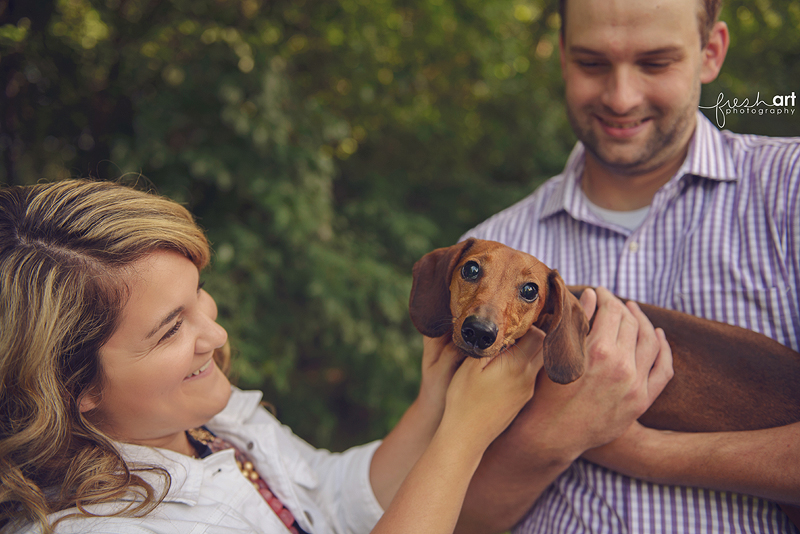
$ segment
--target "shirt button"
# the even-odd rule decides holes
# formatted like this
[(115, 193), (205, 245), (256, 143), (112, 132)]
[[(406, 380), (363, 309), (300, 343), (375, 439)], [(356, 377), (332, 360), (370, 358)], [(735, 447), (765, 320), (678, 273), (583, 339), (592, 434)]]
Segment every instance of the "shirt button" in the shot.
[(254, 446), (254, 443), (251, 441), (247, 443), (246, 447), (248, 450), (252, 450)]
[(634, 241), (635, 242), (631, 242), (628, 246), (630, 252), (632, 253), (636, 253), (639, 249), (639, 243)]

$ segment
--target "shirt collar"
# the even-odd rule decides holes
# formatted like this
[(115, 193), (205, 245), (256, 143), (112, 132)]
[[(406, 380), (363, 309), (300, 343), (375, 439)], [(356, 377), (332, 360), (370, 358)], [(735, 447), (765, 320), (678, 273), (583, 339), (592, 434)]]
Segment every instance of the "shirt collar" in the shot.
[(117, 448), (133, 472), (142, 478), (154, 488), (156, 495), (160, 495), (164, 488), (167, 480), (160, 469), (153, 470), (151, 466), (157, 466), (165, 469), (169, 474), (169, 489), (163, 501), (170, 502), (178, 502), (193, 505), (198, 502), (201, 487), (207, 462), (186, 456), (174, 451), (125, 443), (116, 443)]
[[(695, 131), (689, 144), (686, 158), (678, 171), (664, 187), (677, 182), (687, 175), (691, 175), (717, 181), (733, 181), (738, 180), (733, 156), (724, 136), (698, 109)], [(583, 173), (585, 160), (585, 147), (579, 140), (571, 152), (563, 172), (556, 177), (556, 186), (543, 207), (540, 218), (544, 219), (564, 210), (576, 219), (594, 221), (595, 217), (584, 201), (580, 186), (580, 180)]]
[(735, 181), (739, 179), (732, 152), (724, 134), (702, 113), (698, 109), (696, 130), (690, 143), (686, 159), (683, 165), (676, 175), (678, 179), (687, 174), (718, 181)]
[[(151, 470), (152, 465), (165, 468), (170, 473), (170, 486), (164, 501), (169, 502), (179, 502), (191, 505), (197, 504), (206, 468), (217, 470), (217, 463), (225, 461), (226, 456), (233, 455), (233, 450), (220, 452), (202, 460), (195, 459), (171, 450), (137, 445), (128, 443), (115, 442), (116, 447), (131, 469), (143, 468), (135, 473), (152, 485), (158, 496), (163, 490), (166, 480), (159, 470)], [(234, 392), (225, 408), (208, 423), (211, 426), (222, 423), (234, 427), (243, 423), (259, 406), (262, 395), (259, 391), (240, 391), (233, 387)]]
[(232, 386), (232, 394), (226, 406), (221, 412), (214, 416), (208, 426), (220, 426), (218, 425), (238, 426), (251, 417), (258, 410), (262, 396), (261, 391), (242, 391), (237, 388)]

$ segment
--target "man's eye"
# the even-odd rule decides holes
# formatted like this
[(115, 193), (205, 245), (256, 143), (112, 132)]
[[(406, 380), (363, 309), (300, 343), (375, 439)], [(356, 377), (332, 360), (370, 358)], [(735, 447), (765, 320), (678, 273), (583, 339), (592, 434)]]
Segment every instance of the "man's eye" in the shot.
[(649, 70), (662, 70), (670, 66), (670, 62), (666, 61), (652, 61), (650, 62), (646, 62), (642, 63), (642, 67)]
[(585, 60), (580, 60), (576, 62), (581, 68), (590, 69), (598, 69), (606, 66), (606, 64), (602, 62), (597, 61)]

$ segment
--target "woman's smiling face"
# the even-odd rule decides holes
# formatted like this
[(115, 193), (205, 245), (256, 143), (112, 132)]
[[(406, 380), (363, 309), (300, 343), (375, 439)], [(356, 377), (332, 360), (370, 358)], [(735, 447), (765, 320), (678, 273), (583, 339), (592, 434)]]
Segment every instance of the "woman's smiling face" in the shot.
[(227, 341), (227, 332), (216, 323), (217, 309), (213, 298), (200, 287), (198, 268), (183, 255), (169, 251), (157, 251), (134, 263), (126, 273), (130, 297), (123, 310), (119, 327), (99, 352), (103, 376), (100, 396), (86, 397), (81, 406), (82, 411), (92, 410), (91, 419), (113, 438), (120, 441), (180, 450), (185, 448), (184, 430), (202, 425), (225, 407), (230, 395), (230, 383), (213, 360), (214, 351)]

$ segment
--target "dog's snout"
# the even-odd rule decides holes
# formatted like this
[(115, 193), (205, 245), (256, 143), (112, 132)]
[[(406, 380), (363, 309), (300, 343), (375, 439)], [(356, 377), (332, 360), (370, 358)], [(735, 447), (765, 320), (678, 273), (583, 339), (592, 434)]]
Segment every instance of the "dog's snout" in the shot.
[(461, 331), (462, 338), (464, 342), (483, 351), (493, 345), (496, 340), (498, 331), (497, 326), (490, 322), (475, 316), (470, 316), (465, 319), (462, 326)]

